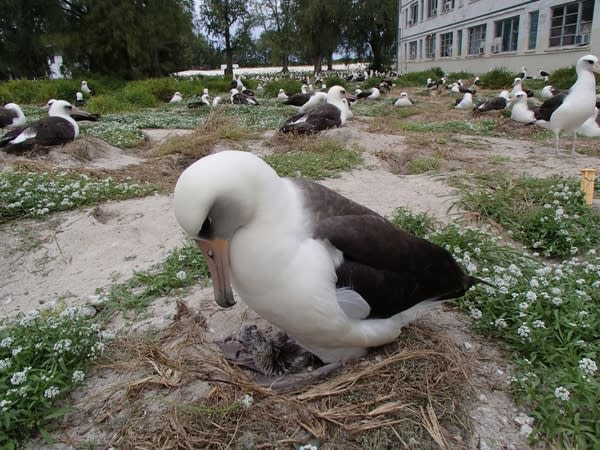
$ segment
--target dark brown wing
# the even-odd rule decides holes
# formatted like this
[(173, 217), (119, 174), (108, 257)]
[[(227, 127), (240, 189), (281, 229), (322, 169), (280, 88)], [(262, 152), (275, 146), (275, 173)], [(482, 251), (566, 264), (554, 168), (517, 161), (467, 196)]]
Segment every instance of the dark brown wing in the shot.
[(298, 94), (291, 95), (287, 100), (283, 102), (284, 104), (293, 106), (297, 106), (299, 107), (304, 105), (310, 99), (311, 95), (312, 94), (296, 93)]
[(336, 106), (329, 104), (324, 104), (316, 107), (305, 113), (295, 115), (288, 119), (280, 129), (280, 132), (287, 133), (309, 134), (318, 132), (327, 129), (341, 126), (341, 112)]
[(542, 120), (549, 121), (553, 113), (556, 109), (561, 106), (568, 93), (569, 92), (563, 91), (544, 101), (537, 111), (535, 109), (535, 118), (538, 120)]
[(361, 295), (371, 306), (370, 317), (387, 317), (407, 309), (424, 300), (443, 300), (462, 296), (477, 280), (467, 275), (446, 250), (430, 242), (407, 233), (373, 211), (313, 182), (294, 179), (294, 183), (300, 184), (307, 206), (311, 211), (315, 228), (312, 236), (317, 239), (327, 239), (332, 245), (343, 253), (344, 261), (336, 270), (338, 287), (350, 287)]

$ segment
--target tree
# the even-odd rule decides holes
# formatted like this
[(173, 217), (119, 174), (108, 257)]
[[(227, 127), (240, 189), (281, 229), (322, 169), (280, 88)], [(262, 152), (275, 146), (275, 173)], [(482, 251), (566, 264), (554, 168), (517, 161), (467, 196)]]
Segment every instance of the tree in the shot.
[(56, 53), (50, 38), (60, 26), (63, 16), (60, 2), (56, 0), (0, 0), (0, 77), (5, 79), (23, 77), (30, 78), (43, 77), (49, 74), (49, 59)]
[(81, 71), (90, 71), (96, 73), (114, 75), (129, 79), (144, 76), (161, 76), (184, 67), (191, 61), (192, 55), (189, 44), (193, 37), (192, 0), (78, 0), (64, 1), (66, 12), (69, 16), (70, 31), (65, 33), (65, 51), (68, 64)]
[(368, 57), (372, 59), (371, 68), (382, 72), (390, 65), (395, 53), (397, 34), (396, 30), (397, 24), (397, 12), (398, 4), (397, 0), (352, 0), (351, 15), (344, 32), (347, 42), (347, 47), (352, 50), (360, 57)]
[(294, 47), (294, 38), (297, 32), (294, 19), (296, 3), (292, 0), (260, 0), (256, 2), (257, 13), (256, 15), (264, 30), (261, 36), (262, 45), (270, 47), (273, 65), (277, 61), (281, 61), (283, 73), (289, 73), (289, 57)]
[(238, 39), (248, 33), (253, 24), (252, 17), (247, 8), (247, 2), (244, 0), (201, 0), (199, 4), (200, 18), (200, 22), (206, 27), (208, 34), (224, 40), (224, 44), (226, 57), (226, 64), (225, 75), (233, 76), (233, 59), (234, 53)]
[(323, 58), (327, 56), (329, 63), (329, 68), (331, 68), (333, 55), (341, 41), (343, 25), (346, 20), (349, 9), (349, 0), (344, 0), (333, 2), (325, 2), (321, 0), (297, 0), (296, 20), (297, 20), (300, 36), (313, 62), (315, 75), (321, 72)]

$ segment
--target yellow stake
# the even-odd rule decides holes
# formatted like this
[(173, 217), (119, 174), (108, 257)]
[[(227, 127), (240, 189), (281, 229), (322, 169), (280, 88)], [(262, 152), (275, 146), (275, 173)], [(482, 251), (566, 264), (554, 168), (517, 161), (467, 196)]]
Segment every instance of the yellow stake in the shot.
[(593, 168), (585, 168), (581, 170), (581, 189), (584, 194), (586, 204), (591, 206), (593, 202), (595, 174), (596, 170)]

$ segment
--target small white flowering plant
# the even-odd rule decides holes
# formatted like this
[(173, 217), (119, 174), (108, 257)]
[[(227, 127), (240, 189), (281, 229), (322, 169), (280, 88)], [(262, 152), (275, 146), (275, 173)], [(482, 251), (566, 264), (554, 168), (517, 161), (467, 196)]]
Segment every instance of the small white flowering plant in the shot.
[(481, 285), (470, 291), (458, 301), (472, 319), (476, 328), (485, 334), (504, 341), (508, 346), (516, 369), (509, 382), (517, 398), (535, 419), (535, 429), (529, 438), (561, 442), (565, 448), (594, 448), (600, 445), (595, 418), (600, 416), (600, 380), (597, 365), (600, 354), (600, 338), (597, 329), (600, 322), (600, 254), (593, 248), (578, 257), (570, 256), (560, 262), (550, 262), (523, 252), (477, 229), (449, 225), (441, 229), (420, 225), (413, 228), (397, 219), (398, 225), (410, 232), (426, 230), (420, 235), (446, 248), (470, 274), (485, 280), (497, 288)]
[(36, 311), (0, 321), (0, 448), (16, 448), (21, 441), (36, 431), (42, 431), (48, 423), (48, 418), (55, 418), (65, 413), (66, 409), (55, 406), (55, 401), (74, 386), (85, 381), (85, 370), (94, 359), (101, 354), (105, 346), (99, 326), (88, 319), (75, 307), (63, 309)]
[(147, 195), (157, 189), (152, 185), (146, 184), (119, 182), (110, 177), (102, 179), (95, 179), (83, 174), (79, 174), (56, 171), (45, 173), (18, 171), (8, 169), (0, 172), (0, 223), (16, 219), (28, 217), (42, 217), (56, 211), (64, 211), (95, 204), (108, 200), (135, 198)]

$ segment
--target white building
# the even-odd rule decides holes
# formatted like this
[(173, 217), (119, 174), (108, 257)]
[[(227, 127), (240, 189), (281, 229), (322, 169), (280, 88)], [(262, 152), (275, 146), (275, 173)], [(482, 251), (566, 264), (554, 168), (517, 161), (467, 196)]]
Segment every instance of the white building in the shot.
[(534, 77), (540, 68), (549, 71), (575, 64), (578, 58), (591, 53), (600, 56), (600, 0), (399, 0), (398, 61), (398, 72), (402, 73), (425, 70), (434, 67), (440, 67), (446, 72), (466, 71), (474, 73), (484, 73), (494, 68), (502, 67), (513, 72), (519, 72), (524, 65)]

